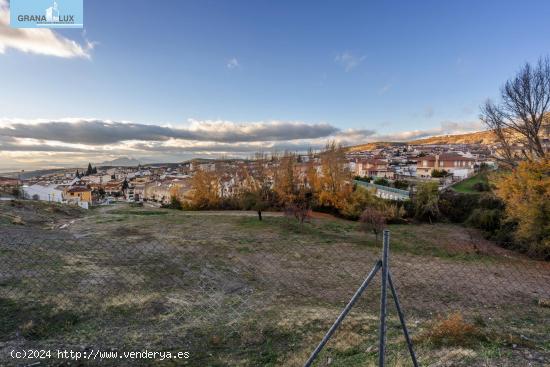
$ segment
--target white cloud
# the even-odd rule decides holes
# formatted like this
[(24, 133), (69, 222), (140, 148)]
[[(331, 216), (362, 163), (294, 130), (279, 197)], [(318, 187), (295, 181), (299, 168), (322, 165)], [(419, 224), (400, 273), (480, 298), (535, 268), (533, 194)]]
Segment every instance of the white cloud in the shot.
[(50, 29), (22, 29), (12, 28), (9, 24), (9, 8), (6, 0), (0, 0), (0, 54), (4, 54), (9, 49), (14, 49), (23, 52), (65, 58), (90, 58), (92, 50), (95, 44), (92, 42), (86, 41), (84, 45), (78, 43), (62, 36)]
[(239, 61), (234, 57), (230, 59), (229, 59), (226, 64), (226, 67), (231, 70), (231, 69), (235, 69), (240, 67)]
[(365, 60), (366, 56), (359, 56), (350, 51), (345, 51), (335, 56), (335, 62), (344, 68), (347, 73), (352, 70), (361, 64)]
[(101, 162), (119, 157), (130, 156), (151, 162), (176, 162), (195, 157), (218, 157), (222, 155), (237, 157), (245, 157), (257, 151), (306, 151), (310, 147), (317, 150), (324, 147), (328, 140), (333, 140), (345, 146), (381, 141), (406, 141), (432, 136), (462, 133), (481, 130), (480, 121), (462, 122), (444, 121), (437, 127), (390, 133), (380, 133), (372, 129), (339, 129), (327, 123), (309, 124), (302, 122), (268, 121), (250, 122), (246, 123), (220, 120), (189, 120), (185, 126), (151, 125), (95, 119), (67, 118), (54, 121), (44, 119), (34, 120), (12, 119), (0, 119), (0, 153), (6, 159), (0, 160), (0, 170), (26, 169), (60, 165), (75, 165), (84, 162)]
[(178, 139), (191, 141), (231, 143), (274, 141), (306, 139), (311, 139), (328, 136), (335, 133), (338, 129), (326, 123), (308, 124), (303, 122), (271, 121), (266, 121), (242, 123), (220, 120), (189, 120), (188, 127), (173, 127), (156, 125), (93, 119), (62, 119), (53, 121), (35, 120), (26, 121), (22, 120), (0, 120), (0, 137), (6, 137), (20, 139), (32, 139), (96, 145), (113, 144), (131, 140), (146, 141), (166, 141), (170, 139)]

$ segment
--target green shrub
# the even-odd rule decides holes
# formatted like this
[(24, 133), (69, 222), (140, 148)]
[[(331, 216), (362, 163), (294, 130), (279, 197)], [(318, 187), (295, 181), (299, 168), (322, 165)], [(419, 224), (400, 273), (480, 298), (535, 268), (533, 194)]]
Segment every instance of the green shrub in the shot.
[(385, 178), (378, 178), (374, 180), (374, 184), (380, 185), (383, 186), (390, 186), (389, 181)]
[(467, 220), (467, 224), (473, 227), (481, 229), (489, 233), (489, 234), (493, 234), (499, 230), (501, 221), (503, 217), (503, 211), (499, 209), (495, 209), (475, 208)]
[(431, 173), (431, 177), (435, 178), (439, 178), (446, 177), (448, 174), (449, 173), (445, 170), (441, 170), (433, 169)]
[(440, 213), (438, 205), (439, 199), (439, 195), (438, 184), (435, 182), (425, 182), (417, 186), (417, 190), (413, 199), (415, 211), (415, 218), (422, 221), (427, 221), (431, 223), (438, 220), (440, 217)]
[(398, 189), (407, 190), (409, 186), (409, 182), (405, 180), (396, 180), (393, 182), (393, 186)]
[(355, 176), (354, 179), (359, 181), (368, 182), (370, 183), (372, 181), (372, 177), (367, 177)]
[(491, 189), (488, 183), (484, 182), (476, 182), (472, 187), (475, 191), (482, 192), (486, 192), (491, 190)]
[(183, 208), (182, 202), (175, 196), (172, 196), (171, 199), (170, 203), (161, 205), (163, 208), (167, 208), (171, 209), (182, 210)]
[(479, 206), (479, 201), (477, 195), (459, 193), (452, 190), (447, 190), (440, 195), (440, 199), (438, 204), (441, 214), (451, 222), (460, 223), (464, 222), (471, 214), (474, 209)]
[(505, 206), (504, 202), (501, 199), (494, 195), (489, 193), (486, 193), (479, 196), (478, 205), (480, 208), (491, 209), (497, 209), (504, 210)]
[(363, 212), (367, 207), (371, 207), (382, 208), (383, 204), (384, 204), (382, 199), (380, 199), (374, 195), (373, 191), (361, 186), (356, 186), (349, 199), (345, 203), (340, 211), (336, 214), (348, 219), (356, 220), (360, 217)]

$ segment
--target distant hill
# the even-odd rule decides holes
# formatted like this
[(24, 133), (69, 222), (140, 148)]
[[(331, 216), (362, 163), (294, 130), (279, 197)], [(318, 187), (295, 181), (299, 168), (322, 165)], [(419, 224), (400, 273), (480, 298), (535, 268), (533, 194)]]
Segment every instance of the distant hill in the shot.
[(496, 142), (496, 137), (492, 131), (479, 131), (481, 132), (476, 132), (464, 134), (438, 136), (414, 140), (407, 143), (409, 144), (425, 145), (436, 144), (492, 144)]
[(390, 146), (399, 146), (408, 144), (417, 145), (448, 144), (492, 144), (496, 142), (496, 138), (493, 132), (489, 131), (480, 131), (471, 133), (452, 135), (447, 135), (437, 136), (404, 142), (375, 142), (352, 146), (347, 148), (349, 152), (358, 151), (367, 151)]

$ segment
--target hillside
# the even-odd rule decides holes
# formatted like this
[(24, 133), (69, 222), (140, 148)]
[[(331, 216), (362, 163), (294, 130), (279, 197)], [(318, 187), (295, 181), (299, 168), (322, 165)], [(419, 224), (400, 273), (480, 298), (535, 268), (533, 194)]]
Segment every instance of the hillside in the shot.
[(493, 144), (497, 139), (491, 131), (480, 131), (471, 133), (452, 135), (447, 135), (437, 136), (420, 139), (404, 142), (375, 142), (364, 144), (348, 147), (348, 150), (352, 152), (355, 151), (371, 150), (383, 147), (402, 145), (406, 144), (419, 145), (446, 144)]
[(453, 135), (448, 135), (438, 136), (421, 139), (414, 140), (408, 143), (410, 144), (426, 145), (435, 144), (492, 144), (496, 142), (496, 137), (492, 131), (481, 131), (472, 133)]

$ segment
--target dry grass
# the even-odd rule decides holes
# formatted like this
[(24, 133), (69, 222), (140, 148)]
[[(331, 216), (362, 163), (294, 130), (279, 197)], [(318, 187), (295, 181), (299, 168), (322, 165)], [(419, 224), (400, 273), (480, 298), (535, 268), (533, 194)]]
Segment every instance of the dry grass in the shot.
[[(16, 335), (16, 330), (27, 330), (38, 344), (104, 346), (132, 349), (149, 348), (168, 349), (189, 348), (193, 356), (190, 366), (301, 366), (379, 257), (380, 243), (357, 230), (357, 223), (329, 218), (314, 218), (302, 227), (280, 216), (266, 214), (262, 223), (245, 213), (192, 212), (119, 207), (94, 209), (75, 221), (58, 212), (53, 230), (37, 222), (47, 213), (15, 208), (29, 224), (22, 226), (6, 225), (0, 228), (24, 240), (32, 238), (21, 246), (6, 245), (0, 237), (0, 262), (6, 263), (6, 273), (0, 272), (0, 322), (0, 335), (9, 346), (28, 343)], [(536, 305), (539, 298), (547, 298), (550, 276), (548, 265), (510, 256), (507, 251), (495, 251), (485, 255), (470, 253), (466, 244), (470, 239), (458, 225), (438, 224), (431, 226), (391, 226), (391, 261), (392, 273), (411, 332), (418, 344), (418, 355), (422, 365), (444, 366), (478, 366), (488, 359), (495, 366), (522, 366), (522, 360), (499, 352), (518, 344), (530, 351), (543, 350), (548, 343), (544, 323), (550, 319), (549, 309)], [(377, 277), (328, 344), (316, 366), (353, 367), (375, 366), (380, 283)], [(388, 330), (388, 366), (410, 366), (395, 311), (390, 303), (390, 326)], [(39, 305), (48, 305), (48, 310), (26, 308), (30, 294)], [(444, 314), (452, 309), (461, 309), (463, 313), (433, 320), (433, 314)], [(468, 321), (478, 314), (486, 321), (486, 325)], [(520, 344), (518, 334), (533, 340), (530, 345)], [(489, 355), (484, 350), (486, 343), (497, 352)], [(0, 206), (0, 212), (12, 213), (15, 209)], [(59, 224), (71, 221), (70, 225), (60, 230)]]
[(456, 312), (444, 317), (438, 317), (422, 334), (418, 336), (417, 341), (422, 342), (428, 342), (438, 347), (445, 346), (461, 346), (463, 347), (474, 346), (482, 342), (487, 341), (487, 337), (477, 326), (472, 323), (466, 322), (462, 314), (458, 312)]

